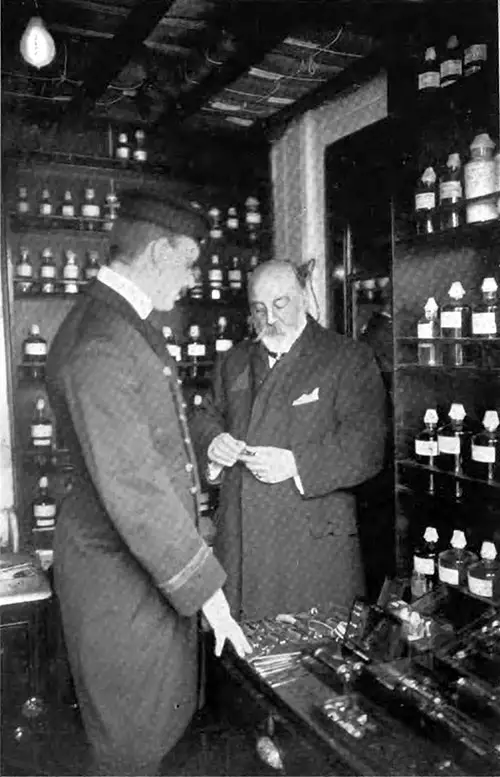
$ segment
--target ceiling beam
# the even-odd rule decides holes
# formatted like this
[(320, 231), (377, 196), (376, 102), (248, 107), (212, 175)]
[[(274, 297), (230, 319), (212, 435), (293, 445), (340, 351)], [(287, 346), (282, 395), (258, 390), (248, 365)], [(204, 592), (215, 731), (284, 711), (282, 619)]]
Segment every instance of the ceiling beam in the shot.
[(67, 121), (91, 110), (98, 98), (102, 96), (108, 86), (118, 75), (176, 0), (143, 0), (135, 5), (112, 39), (101, 44), (91, 62), (82, 75), (82, 85), (68, 106), (64, 117)]

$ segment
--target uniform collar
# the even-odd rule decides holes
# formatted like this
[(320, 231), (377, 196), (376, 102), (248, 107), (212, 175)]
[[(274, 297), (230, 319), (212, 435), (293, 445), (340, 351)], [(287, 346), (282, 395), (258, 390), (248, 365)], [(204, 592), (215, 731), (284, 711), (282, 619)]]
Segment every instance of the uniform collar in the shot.
[(141, 320), (146, 320), (153, 310), (153, 305), (151, 299), (133, 282), (119, 273), (106, 266), (102, 266), (99, 270), (97, 278), (101, 283), (110, 288), (127, 301), (137, 314)]

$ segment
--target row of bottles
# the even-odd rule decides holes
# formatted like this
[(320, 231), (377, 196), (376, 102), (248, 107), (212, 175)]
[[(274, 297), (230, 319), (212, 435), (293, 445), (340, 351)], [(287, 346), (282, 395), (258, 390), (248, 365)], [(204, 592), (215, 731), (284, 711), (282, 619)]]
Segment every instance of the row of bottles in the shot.
[(448, 292), (448, 299), (440, 309), (434, 297), (428, 299), (424, 307), (424, 316), (417, 322), (418, 354), (418, 363), (425, 366), (437, 366), (443, 364), (450, 366), (463, 366), (466, 362), (466, 350), (463, 343), (457, 342), (440, 343), (439, 338), (461, 339), (471, 337), (480, 340), (493, 340), (500, 335), (500, 309), (497, 296), (498, 288), (495, 278), (489, 277), (483, 279), (481, 287), (482, 300), (472, 307), (463, 302), (466, 292), (460, 281), (453, 282)]
[(195, 283), (189, 291), (189, 297), (194, 300), (201, 300), (205, 299), (214, 302), (229, 302), (243, 293), (247, 288), (249, 276), (260, 264), (259, 252), (255, 249), (243, 259), (239, 254), (233, 251), (224, 253), (213, 250), (209, 257), (208, 263), (200, 263)]
[(422, 60), (418, 71), (417, 86), (419, 92), (431, 92), (450, 85), (464, 77), (472, 75), (484, 69), (487, 62), (488, 48), (486, 43), (476, 36), (470, 36), (468, 41), (463, 47), (457, 35), (450, 35), (442, 47), (429, 46), (424, 50)]
[(129, 141), (129, 134), (125, 132), (119, 132), (116, 145), (115, 152), (116, 159), (125, 164), (132, 162), (143, 164), (147, 162), (148, 154), (146, 147), (146, 135), (143, 129), (138, 128), (133, 134), (133, 141)]
[(500, 565), (497, 559), (497, 550), (493, 542), (486, 540), (481, 544), (480, 561), (476, 554), (467, 548), (467, 541), (464, 531), (454, 530), (449, 548), (438, 553), (439, 534), (434, 527), (428, 526), (425, 530), (422, 543), (414, 549), (411, 588), (413, 596), (417, 598), (432, 590), (438, 582), (454, 586), (467, 585), (471, 593), (491, 599), (497, 597), (500, 591)]
[[(419, 179), (415, 194), (415, 220), (418, 234), (431, 234), (437, 231), (456, 228), (464, 222), (471, 223), (484, 222), (497, 219), (499, 214), (497, 193), (500, 189), (500, 154), (493, 155), (495, 144), (487, 133), (479, 133), (470, 144), (470, 159), (462, 166), (459, 152), (450, 153), (445, 164), (437, 166), (439, 180), (434, 166), (430, 165), (426, 167)], [(474, 198), (484, 198), (477, 202)]]
[[(483, 428), (479, 430), (475, 424), (467, 418), (463, 404), (453, 402), (448, 414), (449, 422), (440, 426), (438, 414), (434, 408), (427, 408), (424, 417), (424, 428), (417, 435), (414, 442), (415, 458), (424, 464), (446, 470), (451, 470), (458, 475), (465, 473), (489, 482), (497, 481), (500, 474), (498, 466), (500, 461), (499, 436), (498, 429), (500, 421), (497, 410), (486, 410), (483, 419)], [(428, 492), (434, 493), (434, 483), (432, 472)]]
[(28, 295), (37, 292), (44, 294), (53, 294), (60, 289), (68, 294), (77, 294), (82, 281), (89, 282), (95, 278), (100, 268), (100, 259), (98, 251), (93, 250), (87, 251), (86, 262), (82, 268), (79, 264), (77, 254), (71, 249), (65, 250), (63, 254), (63, 262), (60, 272), (55, 261), (52, 249), (48, 247), (42, 250), (38, 272), (36, 276), (29, 249), (22, 247), (19, 250), (19, 257), (15, 267), (14, 281), (17, 293)]
[(235, 205), (229, 207), (226, 214), (219, 208), (215, 206), (211, 207), (208, 211), (208, 215), (210, 222), (210, 238), (214, 241), (218, 241), (223, 239), (236, 241), (240, 240), (243, 234), (247, 235), (251, 243), (256, 242), (259, 238), (262, 222), (262, 218), (259, 200), (254, 196), (249, 196), (245, 201), (243, 218)]
[(101, 205), (97, 200), (94, 187), (85, 187), (82, 197), (76, 205), (71, 189), (65, 190), (61, 202), (55, 202), (48, 185), (41, 190), (40, 200), (36, 203), (32, 203), (29, 198), (28, 186), (20, 185), (18, 189), (18, 195), (16, 209), (19, 216), (27, 216), (33, 213), (45, 218), (58, 217), (65, 219), (72, 219), (79, 218), (83, 220), (83, 225), (89, 230), (95, 230), (99, 224), (102, 218), (104, 230), (110, 230), (117, 217), (119, 202), (117, 195), (112, 184), (105, 198), (105, 202)]

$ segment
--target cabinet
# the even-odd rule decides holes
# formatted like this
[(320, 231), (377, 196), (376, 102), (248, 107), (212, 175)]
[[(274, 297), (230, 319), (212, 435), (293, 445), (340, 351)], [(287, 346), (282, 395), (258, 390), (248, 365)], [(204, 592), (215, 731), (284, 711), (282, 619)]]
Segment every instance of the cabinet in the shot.
[[(480, 430), (485, 410), (499, 410), (500, 368), (500, 331), (487, 339), (469, 336), (436, 339), (436, 348), (441, 352), (458, 347), (463, 352), (463, 360), (446, 359), (432, 366), (419, 363), (417, 329), (428, 297), (434, 297), (440, 307), (445, 303), (452, 283), (460, 281), (466, 291), (465, 304), (473, 308), (480, 302), (482, 279), (493, 276), (499, 281), (498, 249), (500, 228), (497, 211), (488, 222), (466, 216), (470, 205), (487, 203), (496, 211), (497, 195), (458, 201), (458, 227), (442, 229), (449, 206), (437, 199), (432, 233), (417, 234), (414, 207), (415, 188), (424, 168), (432, 165), (442, 181), (448, 154), (459, 153), (463, 164), (469, 160), (471, 140), (480, 132), (487, 132), (499, 148), (498, 105), (497, 10), (494, 4), (482, 4), (458, 17), (449, 7), (423, 16), (400, 74), (392, 74), (391, 113), (398, 121), (410, 152), (394, 187), (393, 256), (394, 376), (394, 424), (396, 475), (397, 562), (400, 573), (410, 573), (412, 550), (429, 524), (439, 530), (439, 550), (448, 546), (453, 529), (464, 529), (470, 547), (477, 552), (483, 540), (500, 541), (498, 514), (500, 503), (500, 483), (477, 472), (464, 445), (459, 466), (448, 468), (441, 453), (427, 463), (415, 459), (415, 438), (424, 426), (424, 413), (430, 408), (437, 410), (440, 426), (448, 422), (451, 403), (463, 403), (471, 430)], [(487, 44), (487, 63), (474, 74), (460, 77), (452, 84), (429, 93), (417, 91), (417, 70), (425, 47), (445, 42), (450, 35), (457, 35), (460, 41)]]
[[(93, 271), (108, 258), (112, 204), (128, 188), (137, 188), (159, 195), (179, 196), (197, 203), (206, 211), (215, 206), (220, 210), (221, 231), (213, 230), (201, 253), (199, 299), (183, 299), (172, 312), (154, 314), (154, 324), (165, 332), (168, 326), (180, 348), (179, 371), (189, 400), (209, 385), (211, 368), (219, 354), (214, 337), (217, 320), (223, 315), (228, 321), (227, 336), (237, 341), (247, 335), (245, 276), (250, 264), (256, 264), (267, 256), (267, 249), (261, 239), (266, 232), (257, 221), (255, 203), (250, 218), (244, 219), (249, 210), (246, 200), (250, 195), (262, 200), (262, 192), (251, 190), (239, 192), (196, 186), (189, 182), (172, 180), (167, 170), (144, 163), (125, 164), (115, 159), (74, 155), (31, 153), (25, 157), (8, 158), (3, 165), (6, 170), (4, 199), (7, 213), (7, 249), (4, 258), (9, 289), (9, 321), (15, 438), (13, 455), (16, 479), (16, 509), (19, 521), (21, 550), (36, 550), (45, 567), (51, 564), (54, 521), (33, 519), (33, 502), (39, 492), (40, 477), (47, 476), (50, 495), (59, 507), (71, 485), (72, 464), (66, 451), (61, 447), (57, 428), (41, 445), (32, 426), (37, 402), (41, 399), (49, 430), (52, 421), (43, 379), (43, 340), (49, 349), (51, 341), (77, 297), (92, 280)], [(215, 252), (220, 255), (220, 275), (217, 295), (211, 294), (210, 261)], [(187, 348), (189, 324), (199, 325), (203, 354)], [(31, 347), (27, 362), (24, 344), (34, 324), (39, 328), (39, 339)], [(228, 270), (230, 266), (241, 270), (241, 286), (234, 282), (229, 289)], [(30, 279), (20, 275), (20, 263), (28, 259), (33, 273)], [(82, 204), (89, 199), (89, 189), (93, 194), (94, 209), (82, 216)], [(74, 277), (64, 277), (64, 268), (71, 253)], [(229, 208), (235, 208), (240, 222), (226, 223)], [(52, 256), (52, 270), (41, 272), (43, 257)], [(70, 201), (65, 192), (70, 192), (74, 214), (61, 208)]]

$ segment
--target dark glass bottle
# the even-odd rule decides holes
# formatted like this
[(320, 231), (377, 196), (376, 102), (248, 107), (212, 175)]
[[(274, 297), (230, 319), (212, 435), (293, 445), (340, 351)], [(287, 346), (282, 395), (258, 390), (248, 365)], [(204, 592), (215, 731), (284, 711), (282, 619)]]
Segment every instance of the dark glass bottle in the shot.
[(428, 299), (424, 308), (424, 316), (418, 322), (417, 326), (418, 348), (418, 364), (425, 366), (438, 366), (441, 362), (441, 353), (439, 341), (440, 335), (440, 328), (438, 318), (439, 309), (435, 299), (432, 297)]
[(448, 414), (450, 421), (438, 429), (438, 447), (439, 451), (438, 464), (440, 468), (453, 472), (456, 476), (454, 483), (454, 496), (457, 500), (463, 497), (463, 489), (460, 477), (464, 472), (464, 467), (468, 464), (470, 457), (470, 445), (472, 432), (465, 420), (466, 415), (464, 405), (457, 403), (453, 403)]
[(172, 328), (169, 326), (164, 326), (162, 329), (162, 333), (164, 337), (165, 341), (165, 346), (171, 357), (176, 361), (181, 361), (181, 348), (177, 342), (174, 335)]
[(415, 217), (417, 234), (432, 234), (435, 230), (436, 202), (436, 175), (433, 167), (429, 166), (424, 171), (418, 183), (415, 195)]
[(466, 549), (467, 543), (464, 532), (459, 530), (454, 530), (450, 544), (450, 548), (438, 554), (438, 573), (440, 582), (455, 586), (461, 585), (465, 584), (466, 580), (468, 567), (477, 560), (477, 555)]
[(47, 476), (42, 476), (38, 482), (38, 491), (32, 505), (32, 510), (35, 526), (39, 529), (54, 529), (57, 512), (57, 505), (56, 501), (49, 492), (49, 484)]
[(481, 559), (475, 563), (471, 563), (467, 570), (467, 580), (469, 590), (475, 595), (490, 599), (496, 598), (500, 590), (500, 564), (497, 559), (497, 551), (494, 543), (489, 541), (483, 541), (480, 554)]
[(47, 342), (40, 334), (40, 328), (37, 324), (33, 324), (30, 328), (29, 334), (23, 342), (22, 347), (22, 353), (23, 363), (30, 377), (35, 380), (43, 377), (44, 371), (44, 367), (46, 362), (48, 349)]
[(483, 429), (472, 437), (471, 452), (471, 457), (472, 473), (477, 477), (493, 482), (498, 477), (499, 449), (499, 439), (498, 435), (499, 417), (497, 411), (486, 411), (483, 420)]
[(230, 349), (233, 345), (233, 341), (229, 329), (229, 324), (227, 318), (224, 316), (219, 316), (216, 326), (215, 341), (215, 355), (223, 353)]
[(449, 86), (462, 77), (463, 68), (461, 47), (458, 39), (456, 35), (452, 35), (448, 39), (442, 55), (440, 67), (440, 86), (443, 87)]
[(56, 290), (57, 269), (54, 260), (51, 248), (47, 248), (42, 251), (42, 259), (40, 267), (40, 289), (42, 294), (54, 294)]
[(497, 283), (493, 277), (488, 277), (483, 280), (481, 288), (482, 294), (482, 301), (473, 308), (472, 315), (472, 336), (483, 339), (491, 339), (498, 336), (500, 329), (500, 311), (497, 296)]
[[(449, 301), (442, 306), (440, 320), (441, 337), (456, 340), (470, 336), (470, 308), (463, 301), (465, 290), (460, 282), (454, 282), (448, 291)], [(448, 366), (460, 367), (466, 363), (466, 353), (465, 344), (461, 342), (447, 342), (442, 345), (443, 363)]]
[(428, 526), (425, 530), (422, 542), (415, 548), (413, 556), (413, 573), (411, 581), (411, 590), (413, 598), (418, 598), (433, 590), (437, 579), (437, 545), (439, 538), (438, 533), (434, 527)]
[(52, 447), (53, 437), (53, 425), (51, 420), (47, 413), (46, 402), (43, 397), (39, 397), (36, 401), (35, 408), (30, 428), (31, 443), (33, 448), (38, 451), (50, 451)]
[(457, 228), (462, 223), (462, 207), (463, 197), (460, 156), (457, 152), (449, 155), (444, 172), (439, 185), (441, 212), (441, 228), (446, 229)]
[(28, 249), (23, 247), (19, 249), (20, 255), (15, 268), (15, 272), (16, 290), (22, 294), (30, 294), (33, 290), (33, 267)]
[(437, 59), (436, 48), (431, 46), (425, 49), (423, 59), (419, 68), (418, 75), (418, 80), (417, 84), (419, 92), (424, 93), (432, 92), (440, 88), (440, 71)]

